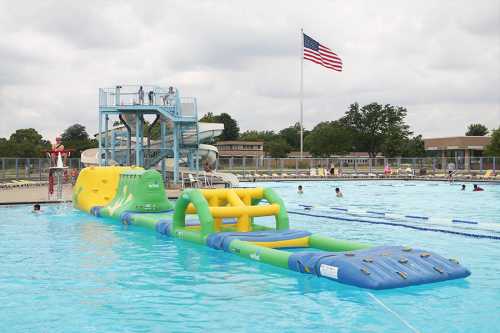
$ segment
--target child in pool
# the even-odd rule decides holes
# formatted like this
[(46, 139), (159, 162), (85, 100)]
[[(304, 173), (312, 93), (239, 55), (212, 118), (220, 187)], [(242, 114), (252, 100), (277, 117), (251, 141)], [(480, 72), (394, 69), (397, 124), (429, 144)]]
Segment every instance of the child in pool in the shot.
[(474, 186), (473, 191), (484, 191), (484, 189), (480, 187), (476, 184), (472, 185)]
[(42, 211), (41, 212), (41, 208), (40, 204), (35, 204), (33, 207), (33, 213), (41, 213)]

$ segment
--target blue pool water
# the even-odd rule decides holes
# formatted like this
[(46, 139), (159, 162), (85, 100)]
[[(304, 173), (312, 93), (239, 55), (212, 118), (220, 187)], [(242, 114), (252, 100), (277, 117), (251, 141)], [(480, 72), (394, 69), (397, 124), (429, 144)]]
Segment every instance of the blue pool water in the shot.
[[(443, 183), (407, 182), (303, 182), (305, 194), (296, 194), (297, 183), (275, 183), (259, 184), (273, 187), (287, 202), (289, 210), (307, 215), (290, 214), (292, 228), (319, 232), (338, 238), (355, 240), (377, 244), (400, 244), (429, 249), (448, 257), (458, 258), (473, 274), (467, 279), (393, 290), (369, 291), (265, 265), (201, 246), (167, 238), (137, 227), (120, 225), (113, 221), (96, 218), (74, 210), (67, 206), (46, 206), (43, 215), (32, 215), (28, 206), (0, 207), (0, 331), (25, 332), (211, 332), (216, 330), (226, 332), (494, 332), (500, 323), (500, 240), (493, 238), (480, 238), (444, 232), (410, 229), (404, 226), (424, 225), (434, 229), (492, 236), (500, 235), (495, 227), (500, 224), (500, 186), (484, 185), (486, 191), (481, 193), (460, 192), (458, 186)], [(451, 224), (453, 217), (479, 222), (475, 225)], [(365, 214), (367, 210), (384, 211), (394, 215), (375, 217)], [(430, 216), (429, 220), (414, 221), (403, 217), (410, 214)], [(345, 198), (335, 198), (333, 189), (340, 185)], [(392, 221), (394, 225), (365, 223), (358, 220), (374, 222)], [(347, 208), (344, 212), (330, 208)]]

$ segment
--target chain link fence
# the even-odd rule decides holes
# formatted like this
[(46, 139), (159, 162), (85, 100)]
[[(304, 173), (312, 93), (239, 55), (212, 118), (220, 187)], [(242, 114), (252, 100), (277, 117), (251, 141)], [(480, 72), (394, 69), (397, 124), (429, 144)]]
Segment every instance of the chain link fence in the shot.
[[(45, 158), (0, 158), (0, 181), (23, 180), (43, 181), (48, 179), (50, 163), (49, 159)], [(67, 160), (68, 170), (75, 169), (80, 170), (83, 166), (79, 158), (70, 158)]]
[[(451, 170), (457, 170), (464, 173), (479, 174), (491, 170), (495, 172), (500, 170), (500, 157), (473, 157), (468, 159), (458, 158), (438, 158), (434, 157), (418, 158), (351, 158), (347, 157), (331, 158), (266, 158), (244, 157), (222, 157), (217, 160), (216, 169), (222, 172), (228, 172), (246, 176), (257, 174), (309, 174), (311, 169), (325, 169), (329, 171), (333, 168), (341, 170), (343, 174), (383, 174), (385, 168), (389, 167), (393, 170), (412, 170), (416, 175), (437, 174), (444, 174)], [(42, 181), (47, 179), (50, 164), (48, 158), (0, 158), (0, 181), (21, 180), (38, 180)], [(74, 168), (80, 170), (83, 166), (79, 158), (70, 158), (67, 163), (70, 170)]]
[(482, 173), (488, 170), (496, 171), (500, 169), (500, 157), (494, 157), (452, 158), (427, 157), (421, 158), (363, 158), (355, 157), (321, 158), (266, 158), (244, 157), (220, 157), (217, 162), (217, 171), (236, 173), (243, 176), (255, 174), (268, 174), (266, 175), (287, 173), (296, 174), (309, 174), (311, 169), (325, 169), (329, 171), (333, 168), (340, 170), (345, 174), (351, 173), (362, 174), (383, 174), (385, 168), (389, 167), (393, 170), (412, 171), (417, 175), (434, 174), (443, 174), (448, 172), (448, 170), (457, 170), (466, 173)]

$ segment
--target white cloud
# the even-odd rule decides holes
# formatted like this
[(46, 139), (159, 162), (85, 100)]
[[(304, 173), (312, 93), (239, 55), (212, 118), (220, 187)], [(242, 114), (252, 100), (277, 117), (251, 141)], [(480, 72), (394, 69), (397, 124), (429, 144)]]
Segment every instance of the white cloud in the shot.
[(463, 134), (468, 123), (481, 122), (492, 128), (500, 125), (500, 3), (496, 1), (469, 2), (465, 1), (413, 2), (389, 1), (318, 1), (307, 3), (284, 1), (157, 1), (137, 2), (91, 1), (81, 2), (46, 1), (16, 2), (0, 0), (0, 115), (0, 136), (9, 136), (16, 128), (35, 127), (50, 139), (75, 122), (83, 123), (92, 134), (97, 129), (97, 95), (99, 87), (131, 83), (149, 83), (178, 86), (184, 96), (197, 96), (200, 115), (207, 112), (228, 112), (238, 120), (242, 129), (279, 129), (298, 121), (299, 59), (299, 28), (304, 27), (307, 33), (338, 52), (344, 61), (344, 73), (334, 73), (308, 62), (304, 64), (305, 104), (305, 125), (310, 128), (317, 122), (339, 118), (352, 102), (368, 103), (375, 101), (408, 107), (408, 121), (415, 132), (430, 136)]

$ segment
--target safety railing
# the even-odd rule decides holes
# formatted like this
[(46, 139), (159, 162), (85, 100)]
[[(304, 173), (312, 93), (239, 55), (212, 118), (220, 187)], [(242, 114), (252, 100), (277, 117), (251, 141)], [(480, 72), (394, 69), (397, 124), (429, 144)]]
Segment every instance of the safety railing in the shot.
[(178, 90), (172, 87), (168, 89), (165, 89), (161, 87), (152, 85), (123, 85), (110, 88), (99, 88), (99, 106), (120, 106), (143, 105), (153, 105), (160, 106), (175, 105), (177, 100)]
[(99, 103), (100, 107), (114, 107), (135, 106), (148, 105), (158, 107), (176, 107), (171, 109), (181, 117), (190, 117), (197, 121), (197, 112), (196, 99), (192, 97), (180, 97), (179, 90), (171, 86), (167, 89), (158, 86), (150, 85), (124, 85), (108, 88), (99, 88)]

